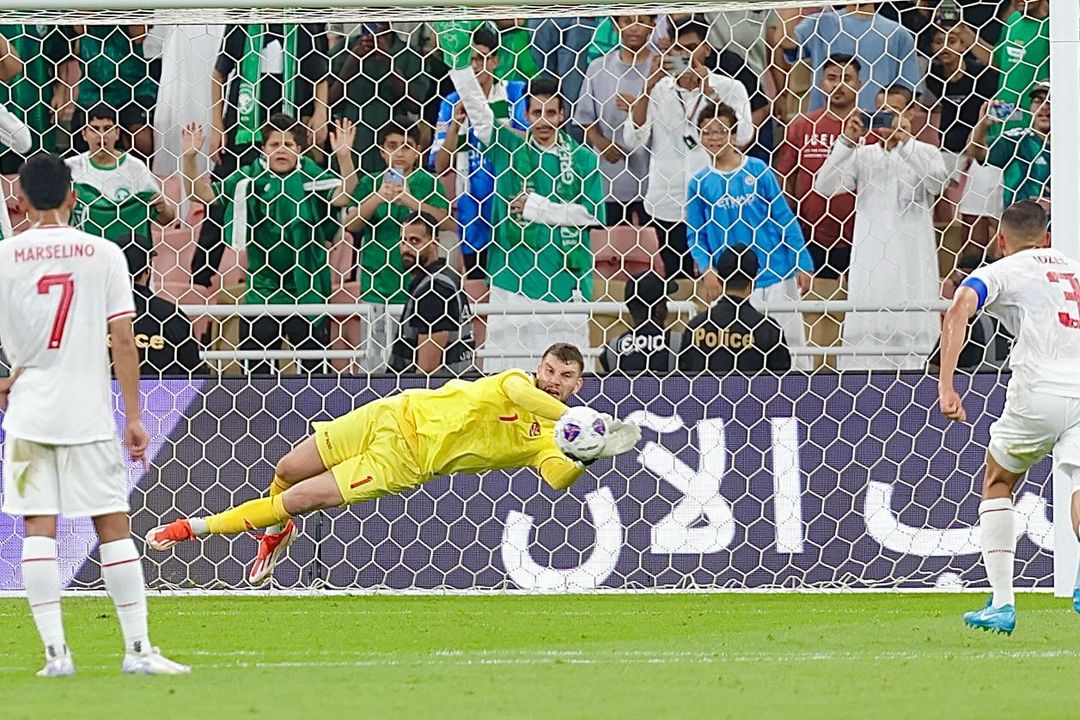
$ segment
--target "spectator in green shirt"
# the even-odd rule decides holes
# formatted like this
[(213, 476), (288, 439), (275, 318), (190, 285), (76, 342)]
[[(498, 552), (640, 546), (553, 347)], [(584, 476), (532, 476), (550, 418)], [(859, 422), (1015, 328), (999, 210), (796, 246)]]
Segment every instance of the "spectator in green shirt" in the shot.
[[(191, 191), (201, 202), (226, 206), (225, 233), (236, 249), (247, 249), (247, 290), (244, 301), (250, 304), (325, 304), (331, 288), (327, 248), (337, 226), (331, 216), (331, 207), (346, 207), (357, 182), (352, 155), (354, 131), (351, 121), (339, 120), (329, 138), (343, 177), (323, 169), (304, 155), (310, 137), (304, 126), (291, 116), (275, 112), (261, 131), (261, 157), (237, 170), (220, 182), (212, 183), (208, 175), (199, 176), (195, 157), (204, 140), (203, 128), (190, 124), (182, 134), (182, 171)], [(265, 316), (241, 323), (241, 350), (277, 349), (286, 337), (293, 349), (319, 349), (328, 343), (328, 327), (324, 317), (296, 314), (287, 316)], [(318, 371), (322, 363), (301, 363), (309, 371)], [(258, 362), (252, 372), (269, 371), (270, 365)]]
[(978, 162), (1001, 168), (1004, 188), (1004, 208), (1024, 200), (1036, 200), (1050, 213), (1050, 108), (1049, 83), (1040, 83), (1026, 97), (1030, 108), (1030, 126), (1004, 130), (992, 141), (987, 141), (992, 127), (1001, 125), (1003, 121), (995, 110), (1003, 107), (1003, 102), (995, 100), (985, 105), (982, 118), (973, 131), (964, 153)]
[[(31, 152), (38, 150), (53, 152), (56, 148), (56, 124), (53, 119), (53, 108), (61, 108), (66, 102), (68, 89), (58, 78), (59, 66), (69, 54), (69, 42), (58, 27), (37, 25), (0, 25), (0, 91), (0, 103), (13, 113), (30, 128), (32, 136)], [(21, 154), (5, 151), (0, 157), (0, 173), (13, 175), (24, 160)]]
[(164, 197), (160, 181), (141, 160), (117, 148), (120, 132), (116, 110), (106, 105), (98, 105), (84, 113), (88, 121), (80, 134), (88, 147), (87, 152), (67, 158), (65, 162), (71, 170), (73, 185), (78, 201), (72, 221), (83, 230), (121, 244), (121, 238), (134, 236), (149, 239), (151, 235), (151, 221), (167, 226), (176, 218), (175, 211)]
[[(992, 64), (1001, 74), (1001, 86), (996, 99), (1028, 110), (1031, 106), (1029, 94), (1035, 84), (1049, 80), (1049, 4), (1047, 0), (1021, 0), (1017, 3), (1018, 9), (1009, 16), (992, 56)], [(1022, 127), (1021, 122), (1009, 122), (1006, 128)]]
[(365, 174), (360, 178), (353, 196), (357, 205), (349, 211), (345, 221), (347, 230), (356, 234), (360, 251), (359, 278), (362, 299), (367, 302), (398, 305), (406, 302), (408, 280), (399, 251), (402, 221), (416, 213), (425, 212), (438, 223), (441, 230), (453, 230), (448, 201), (438, 179), (419, 165), (422, 153), (419, 129), (416, 125), (406, 129), (403, 123), (390, 123), (379, 133), (379, 147), (385, 171), (378, 175)]
[[(566, 111), (555, 80), (539, 77), (529, 84), (527, 115), (530, 127), (525, 137), (497, 124), (472, 67), (466, 67), (461, 55), (449, 51), (454, 68), (450, 74), (482, 152), (495, 170), (496, 186), (493, 220), (495, 236), (488, 258), (488, 272), (491, 277), (490, 304), (502, 307), (531, 307), (535, 315), (488, 317), (486, 347), (495, 354), (484, 363), (485, 372), (497, 372), (517, 365), (520, 357), (528, 357), (537, 348), (558, 341), (588, 344), (587, 314), (563, 314), (560, 304), (592, 299), (593, 256), (590, 245), (590, 229), (604, 225), (605, 213), (603, 180), (597, 154), (565, 133)], [(439, 42), (445, 49), (464, 45), (460, 30), (439, 28)]]
[[(157, 84), (152, 77), (142, 48), (147, 29), (147, 25), (109, 26), (86, 25), (75, 26), (77, 55), (80, 60), (82, 77), (77, 89), (76, 105), (79, 110), (73, 121), (73, 127), (82, 127), (85, 122), (85, 111), (102, 103), (117, 109), (119, 125), (129, 134), (122, 143), (124, 147), (135, 150), (146, 159), (153, 154), (153, 132), (149, 120), (157, 95)], [(74, 147), (81, 152), (87, 150), (80, 136), (73, 138)]]
[(505, 19), (493, 21), (499, 36), (499, 60), (494, 75), (501, 80), (520, 80), (527, 81), (539, 75), (541, 71), (532, 53), (532, 42), (533, 30), (525, 25), (525, 21), (521, 19)]

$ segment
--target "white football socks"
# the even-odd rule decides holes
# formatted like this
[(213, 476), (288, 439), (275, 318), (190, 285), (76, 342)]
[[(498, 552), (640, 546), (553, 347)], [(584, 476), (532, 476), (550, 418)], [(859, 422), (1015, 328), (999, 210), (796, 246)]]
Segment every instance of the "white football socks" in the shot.
[(24, 584), (33, 618), (45, 648), (46, 659), (50, 659), (67, 653), (60, 600), (60, 583), (57, 559), (57, 545), (55, 539), (41, 536), (29, 536), (23, 542), (21, 567)]
[(148, 637), (147, 609), (143, 571), (140, 556), (131, 538), (120, 540), (101, 544), (99, 548), (103, 580), (114, 603), (128, 652), (139, 653), (149, 652), (151, 648)]
[(1000, 498), (982, 501), (979, 507), (982, 547), (982, 556), (990, 584), (993, 590), (992, 606), (997, 607), (1015, 604), (1013, 586), (1016, 537), (1016, 526), (1015, 513), (1011, 498)]

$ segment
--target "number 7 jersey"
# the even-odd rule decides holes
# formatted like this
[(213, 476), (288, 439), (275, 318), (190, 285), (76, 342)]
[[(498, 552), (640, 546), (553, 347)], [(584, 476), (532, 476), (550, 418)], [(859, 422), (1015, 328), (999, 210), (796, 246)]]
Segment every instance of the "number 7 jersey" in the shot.
[(1025, 250), (1005, 257), (972, 273), (962, 284), (977, 292), (980, 306), (998, 319), (1015, 338), (1009, 364), (1013, 372), (1011, 383), (1031, 391), (1080, 398), (1080, 263), (1052, 248)]
[(112, 409), (108, 339), (108, 322), (135, 313), (132, 286), (123, 252), (113, 243), (66, 226), (40, 226), (0, 242), (0, 342), (13, 368), (23, 370), (12, 388), (2, 428), (11, 436), (45, 444), (72, 445), (111, 439), (116, 433)]

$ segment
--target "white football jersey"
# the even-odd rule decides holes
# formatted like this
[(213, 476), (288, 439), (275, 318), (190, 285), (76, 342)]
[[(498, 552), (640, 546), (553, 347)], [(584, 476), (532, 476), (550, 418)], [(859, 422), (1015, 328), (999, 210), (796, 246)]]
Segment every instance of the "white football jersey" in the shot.
[(1037, 392), (1080, 398), (1080, 263), (1053, 249), (1030, 249), (1007, 256), (972, 273), (962, 284), (975, 290), (980, 297), (980, 305), (1000, 321), (1015, 338), (1009, 361), (1013, 374), (1012, 383)]
[(65, 226), (41, 226), (0, 242), (0, 342), (12, 367), (24, 370), (12, 388), (2, 428), (10, 435), (45, 444), (72, 445), (111, 439), (116, 436), (111, 397), (108, 321), (135, 313), (131, 281), (123, 252), (111, 242)]

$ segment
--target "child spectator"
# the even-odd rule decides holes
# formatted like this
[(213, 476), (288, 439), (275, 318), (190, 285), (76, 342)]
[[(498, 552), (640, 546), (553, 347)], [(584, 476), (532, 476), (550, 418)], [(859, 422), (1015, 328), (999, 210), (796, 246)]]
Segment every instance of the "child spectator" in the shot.
[[(303, 125), (289, 115), (273, 114), (259, 134), (262, 139), (262, 158), (237, 170), (220, 183), (212, 183), (206, 175), (197, 177), (195, 156), (203, 142), (203, 128), (189, 124), (183, 135), (183, 173), (196, 197), (207, 205), (222, 204), (226, 211), (226, 231), (234, 247), (247, 250), (247, 289), (244, 301), (250, 304), (325, 304), (331, 287), (327, 248), (337, 224), (330, 221), (330, 206), (347, 206), (357, 181), (352, 157), (353, 129), (349, 120), (339, 121), (330, 139), (345, 181), (302, 155), (309, 139)], [(320, 349), (329, 340), (326, 319), (297, 314), (285, 317), (265, 316), (241, 322), (241, 350), (277, 349), (286, 337), (294, 349)], [(270, 365), (259, 361), (252, 372), (269, 372)], [(318, 369), (322, 363), (301, 363), (310, 370)]]
[[(726, 105), (711, 103), (705, 106), (698, 118), (701, 143), (712, 159), (711, 166), (700, 171), (689, 182), (687, 214), (688, 245), (701, 275), (700, 294), (710, 304), (720, 296), (722, 283), (714, 267), (717, 259), (727, 247), (737, 244), (747, 245), (757, 256), (760, 270), (755, 280), (756, 290), (751, 298), (759, 305), (796, 301), (807, 288), (814, 265), (800, 227), (786, 200), (774, 172), (761, 160), (743, 155), (733, 141), (738, 121), (735, 111)], [(802, 320), (796, 312), (773, 313), (783, 330), (789, 347), (804, 347)]]
[(118, 242), (121, 236), (133, 234), (148, 240), (151, 236), (151, 221), (168, 226), (175, 218), (175, 212), (162, 193), (161, 183), (142, 160), (116, 148), (121, 132), (117, 122), (117, 113), (110, 106), (98, 105), (84, 113), (88, 123), (82, 130), (82, 137), (89, 150), (65, 160), (71, 170), (73, 187), (79, 202), (73, 220), (85, 231)]

